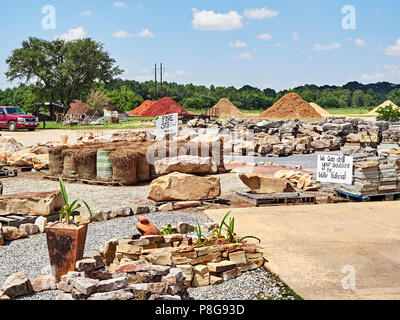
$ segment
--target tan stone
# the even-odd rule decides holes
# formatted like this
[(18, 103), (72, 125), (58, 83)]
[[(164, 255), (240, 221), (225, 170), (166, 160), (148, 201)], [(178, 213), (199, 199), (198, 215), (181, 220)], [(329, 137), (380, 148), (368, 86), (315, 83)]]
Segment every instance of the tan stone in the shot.
[(218, 263), (208, 263), (207, 266), (210, 272), (214, 272), (218, 273), (228, 271), (235, 268), (237, 264), (231, 261), (222, 261)]
[(154, 165), (155, 169), (157, 175), (164, 175), (169, 174), (175, 172), (195, 174), (204, 173), (216, 173), (216, 169), (214, 165), (213, 159), (210, 157), (204, 157), (185, 155), (180, 156), (164, 158), (156, 161)]
[(235, 263), (245, 263), (246, 261), (246, 252), (244, 251), (236, 251), (238, 252), (233, 252), (229, 254), (229, 260)]
[(256, 265), (253, 261), (249, 261), (244, 263), (238, 264), (237, 265), (237, 269), (241, 271), (242, 272), (246, 272), (257, 269), (258, 268), (257, 263)]
[(49, 155), (48, 153), (46, 154), (40, 154), (33, 158), (32, 161), (34, 169), (38, 171), (49, 168)]
[(128, 244), (119, 244), (116, 248), (116, 252), (121, 253), (132, 255), (140, 255), (142, 252), (142, 247), (130, 245)]
[(258, 259), (263, 258), (263, 254), (260, 252), (258, 253), (246, 253), (246, 259)]
[(164, 238), (165, 242), (168, 243), (179, 242), (183, 240), (183, 235), (181, 234), (172, 234), (170, 235), (165, 235)]
[(196, 248), (194, 249), (197, 254), (199, 257), (207, 255), (218, 252), (221, 252), (225, 250), (225, 247), (223, 246), (215, 246), (211, 247), (204, 247)]
[(22, 167), (29, 167), (33, 165), (33, 160), (38, 156), (35, 154), (30, 152), (26, 152), (29, 150), (21, 150), (21, 151), (14, 153), (8, 157), (7, 162), (8, 165)]
[(179, 173), (173, 173), (154, 180), (151, 184), (148, 196), (149, 199), (157, 202), (168, 201), (180, 201), (203, 200), (216, 198), (220, 196), (221, 192), (220, 179), (217, 177), (202, 177)]
[(104, 264), (108, 266), (109, 265), (114, 261), (116, 252), (117, 240), (109, 240), (100, 250), (100, 252), (104, 262)]
[(160, 212), (167, 212), (172, 211), (174, 210), (173, 206), (174, 205), (170, 202), (167, 203), (162, 205), (158, 208)]
[(44, 275), (37, 278), (36, 278), (32, 281), (31, 282), (34, 292), (40, 292), (50, 290), (54, 290), (57, 288), (57, 284), (56, 279), (54, 276), (50, 275)]
[(26, 224), (21, 224), (19, 228), (22, 233), (25, 233), (29, 235), (30, 236), (39, 233), (40, 231), (38, 226), (34, 224), (30, 223)]
[(11, 227), (7, 226), (8, 227), (3, 227), (3, 236), (4, 240), (9, 241), (17, 240), (19, 239), (28, 237), (28, 234), (22, 231), (15, 227)]
[(215, 285), (222, 284), (224, 282), (223, 278), (222, 278), (215, 276), (211, 275), (210, 278), (210, 283), (211, 285)]
[(159, 253), (153, 253), (148, 255), (148, 259), (150, 263), (160, 265), (171, 265), (172, 261), (172, 256), (170, 252), (163, 252)]
[(201, 205), (203, 204), (199, 201), (182, 201), (173, 204), (173, 210), (181, 210), (191, 208), (195, 208), (203, 206)]
[(231, 280), (242, 275), (242, 272), (238, 269), (231, 269), (233, 270), (226, 271), (219, 274), (220, 277), (225, 281)]
[(185, 275), (186, 279), (186, 281), (190, 281), (191, 282), (193, 278), (194, 273), (193, 268), (193, 266), (189, 265), (180, 265), (179, 267)]
[(76, 215), (78, 216), (74, 216), (74, 222), (77, 224), (87, 224), (91, 222), (91, 220), (90, 215)]
[(199, 287), (208, 286), (210, 283), (210, 275), (211, 274), (207, 273), (203, 275), (199, 274), (194, 274), (192, 282), (193, 287)]
[(43, 216), (47, 216), (53, 214), (57, 210), (61, 208), (64, 204), (62, 196), (60, 191), (53, 191), (49, 192), (31, 193), (26, 193), (4, 196), (0, 196), (0, 216), (9, 215), (22, 215)]
[(210, 262), (214, 262), (217, 259), (221, 257), (221, 253), (220, 252), (216, 252), (211, 254), (199, 257), (191, 260), (191, 264), (194, 265)]
[(240, 178), (244, 184), (245, 184), (250, 188), (252, 193), (257, 194), (269, 194), (291, 192), (295, 192), (295, 189), (288, 180), (279, 178), (271, 177), (266, 175), (253, 173), (240, 173)]
[(209, 274), (209, 268), (207, 266), (203, 265), (198, 265), (193, 268), (193, 272), (195, 275), (199, 275), (203, 276), (207, 274), (208, 272)]
[(189, 251), (187, 252), (180, 252), (172, 253), (172, 256), (175, 257), (183, 257), (191, 259), (196, 258), (197, 258), (197, 253), (194, 251)]
[(15, 298), (16, 297), (25, 295), (30, 294), (33, 290), (30, 280), (28, 279), (24, 273), (21, 272), (10, 275), (3, 284), (0, 291), (11, 298)]

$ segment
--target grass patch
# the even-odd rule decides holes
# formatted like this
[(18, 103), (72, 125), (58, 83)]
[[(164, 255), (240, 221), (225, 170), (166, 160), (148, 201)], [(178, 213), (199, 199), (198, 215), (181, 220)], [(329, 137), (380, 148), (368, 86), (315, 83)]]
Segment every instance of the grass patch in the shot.
[(358, 108), (330, 108), (324, 109), (328, 112), (334, 115), (338, 115), (357, 114), (363, 114), (367, 115), (369, 112), (369, 108), (367, 107), (362, 107)]

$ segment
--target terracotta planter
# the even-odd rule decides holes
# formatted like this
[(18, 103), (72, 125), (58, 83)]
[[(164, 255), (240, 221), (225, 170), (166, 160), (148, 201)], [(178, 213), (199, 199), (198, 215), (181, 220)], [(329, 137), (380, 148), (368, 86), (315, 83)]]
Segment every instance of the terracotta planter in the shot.
[(76, 262), (83, 258), (88, 224), (76, 225), (72, 225), (56, 224), (56, 225), (45, 228), (50, 262), (55, 276), (59, 280), (61, 276), (66, 274), (70, 271), (74, 271), (75, 269)]

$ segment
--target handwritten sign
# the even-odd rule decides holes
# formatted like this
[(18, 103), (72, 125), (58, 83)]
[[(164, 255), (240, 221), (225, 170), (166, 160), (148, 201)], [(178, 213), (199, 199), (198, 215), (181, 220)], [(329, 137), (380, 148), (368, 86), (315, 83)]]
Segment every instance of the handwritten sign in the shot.
[(317, 175), (317, 181), (324, 183), (347, 184), (352, 184), (353, 178), (353, 157), (350, 157), (342, 155), (318, 154)]
[(170, 115), (166, 115), (157, 117), (156, 122), (156, 130), (159, 132), (166, 134), (178, 133), (179, 129), (179, 123), (178, 114), (168, 114)]

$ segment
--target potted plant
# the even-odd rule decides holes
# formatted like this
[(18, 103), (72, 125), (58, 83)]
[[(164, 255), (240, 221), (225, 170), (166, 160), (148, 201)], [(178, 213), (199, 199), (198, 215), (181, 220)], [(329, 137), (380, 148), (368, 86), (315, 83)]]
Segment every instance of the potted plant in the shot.
[(87, 223), (78, 225), (71, 222), (71, 217), (74, 212), (81, 207), (80, 201), (85, 205), (88, 210), (91, 218), (92, 214), (91, 209), (85, 201), (77, 199), (70, 203), (63, 180), (59, 177), (60, 188), (64, 202), (64, 206), (60, 209), (60, 218), (58, 222), (45, 228), (49, 255), (53, 272), (57, 279), (70, 271), (74, 271), (76, 262), (83, 258), (85, 244), (88, 225)]

